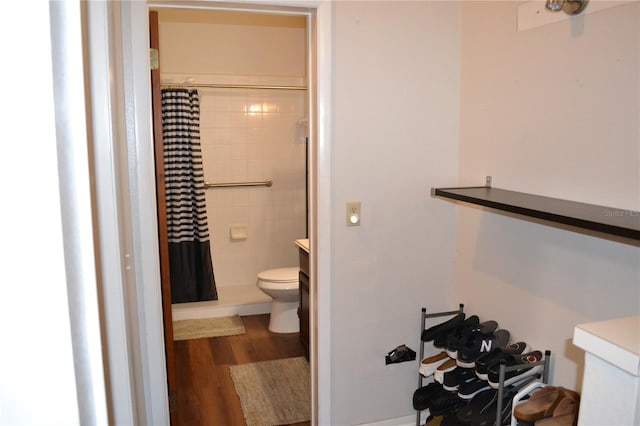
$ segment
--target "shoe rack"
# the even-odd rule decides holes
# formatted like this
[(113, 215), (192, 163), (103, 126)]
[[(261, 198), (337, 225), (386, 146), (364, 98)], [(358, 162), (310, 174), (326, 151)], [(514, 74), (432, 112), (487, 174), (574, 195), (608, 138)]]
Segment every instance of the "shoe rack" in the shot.
[[(496, 425), (500, 426), (500, 420), (502, 417), (504, 386), (505, 373), (518, 370), (522, 368), (522, 365), (505, 366), (505, 360), (501, 360), (499, 368), (499, 384), (496, 405), (497, 403), (496, 412)], [(543, 384), (548, 384), (549, 367), (551, 352), (550, 350), (545, 350), (543, 359), (540, 361), (535, 363), (527, 364), (530, 369), (540, 365), (542, 366), (542, 372), (537, 374), (541, 374), (541, 380)]]
[[(497, 390), (496, 413), (496, 425), (500, 426), (502, 417), (505, 374), (508, 372), (515, 371), (522, 368), (522, 365), (507, 366), (504, 360), (500, 362), (499, 371), (499, 385)], [(459, 304), (459, 309), (445, 312), (428, 313), (425, 307), (421, 307), (420, 324), (420, 338), (418, 362), (421, 362), (424, 357), (424, 349), (425, 343), (421, 337), (422, 333), (426, 328), (426, 323), (427, 319), (456, 315), (464, 312), (464, 304)], [(542, 371), (533, 376), (540, 378), (543, 384), (548, 384), (551, 350), (545, 350), (543, 359), (539, 362), (528, 364), (529, 368), (533, 368), (537, 366), (542, 366)], [(423, 410), (416, 410), (416, 426), (421, 426), (421, 414)], [(424, 378), (418, 371), (418, 389), (422, 388)]]
[[(427, 319), (447, 316), (451, 316), (459, 314), (464, 312), (464, 304), (459, 304), (459, 309), (457, 310), (442, 312), (431, 313), (427, 314), (427, 309), (424, 307), (421, 308), (420, 324), (421, 322), (420, 333), (419, 356), (418, 361), (421, 362), (424, 357), (424, 347), (425, 343), (420, 336), (425, 329)], [(416, 419), (416, 426), (421, 426), (421, 414), (423, 410), (417, 410)], [(423, 377), (418, 371), (418, 389), (422, 388), (423, 382)]]

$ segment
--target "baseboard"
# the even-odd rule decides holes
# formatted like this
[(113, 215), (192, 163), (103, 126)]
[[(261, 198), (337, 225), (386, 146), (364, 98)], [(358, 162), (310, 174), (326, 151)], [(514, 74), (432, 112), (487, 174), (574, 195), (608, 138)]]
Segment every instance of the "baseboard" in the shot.
[[(365, 423), (357, 426), (416, 426), (416, 414), (408, 416), (393, 418), (370, 423)], [(424, 425), (428, 416), (428, 411), (423, 411), (421, 414), (420, 424)]]
[(219, 300), (215, 301), (174, 304), (172, 306), (172, 314), (173, 320), (178, 320), (211, 318), (238, 315), (242, 316), (263, 314), (270, 313), (271, 309), (271, 298), (262, 292), (254, 285), (252, 286), (224, 287), (218, 288), (218, 292)]

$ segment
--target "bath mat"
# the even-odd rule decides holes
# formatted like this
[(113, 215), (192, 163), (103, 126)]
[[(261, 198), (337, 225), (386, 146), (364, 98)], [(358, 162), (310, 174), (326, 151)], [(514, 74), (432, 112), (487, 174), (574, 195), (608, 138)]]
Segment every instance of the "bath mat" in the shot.
[(202, 338), (217, 337), (244, 334), (246, 333), (242, 319), (237, 316), (211, 318), (173, 321), (173, 326), (174, 340), (185, 340)]
[(297, 357), (276, 360), (230, 366), (230, 372), (236, 392), (239, 398), (247, 426), (283, 425), (308, 421), (310, 420), (310, 372), (309, 364), (304, 357)]

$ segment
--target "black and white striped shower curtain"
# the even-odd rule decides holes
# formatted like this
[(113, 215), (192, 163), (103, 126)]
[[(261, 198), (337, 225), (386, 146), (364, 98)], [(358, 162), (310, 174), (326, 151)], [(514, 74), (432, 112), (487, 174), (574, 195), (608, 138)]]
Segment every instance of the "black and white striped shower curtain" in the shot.
[(178, 303), (218, 299), (212, 264), (206, 210), (204, 187), (204, 180), (199, 130), (199, 99), (197, 90), (179, 89), (162, 89), (162, 122), (164, 146), (164, 162), (169, 249), (172, 303)]

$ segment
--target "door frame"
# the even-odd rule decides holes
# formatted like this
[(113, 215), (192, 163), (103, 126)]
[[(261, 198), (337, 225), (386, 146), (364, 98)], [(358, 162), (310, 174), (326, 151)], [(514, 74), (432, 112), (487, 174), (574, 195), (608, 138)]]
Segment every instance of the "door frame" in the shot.
[[(120, 301), (125, 319), (114, 315), (105, 317), (107, 330), (116, 330), (131, 340), (109, 339), (108, 345), (123, 352), (133, 351), (131, 364), (123, 373), (109, 372), (129, 379), (132, 391), (126, 407), (119, 407), (119, 400), (112, 400), (112, 411), (137, 411), (131, 418), (149, 424), (169, 424), (159, 269), (150, 77), (148, 58), (149, 7), (169, 7), (255, 11), (259, 12), (303, 14), (309, 16), (309, 53), (310, 87), (310, 126), (311, 144), (310, 180), (309, 236), (311, 241), (310, 271), (311, 275), (311, 337), (312, 425), (331, 424), (331, 241), (331, 209), (332, 60), (333, 5), (331, 1), (309, 0), (237, 0), (233, 3), (211, 0), (193, 2), (163, 1), (156, 4), (132, 0), (121, 2), (119, 8), (114, 9), (102, 8), (99, 12), (105, 22), (119, 22), (118, 29), (107, 28), (110, 37), (118, 41), (115, 56), (122, 70), (122, 98), (108, 106), (124, 115), (123, 130), (126, 134), (127, 161), (121, 167), (128, 173), (130, 210), (121, 224), (131, 235), (132, 251), (122, 259), (135, 276), (135, 288), (129, 289), (136, 296), (131, 301)], [(92, 34), (105, 35), (105, 28), (88, 25), (88, 48), (101, 48), (92, 41)], [(90, 70), (90, 75), (106, 73), (102, 70)], [(114, 135), (110, 141), (114, 147), (119, 143)], [(112, 125), (117, 125), (112, 118), (104, 118)]]

